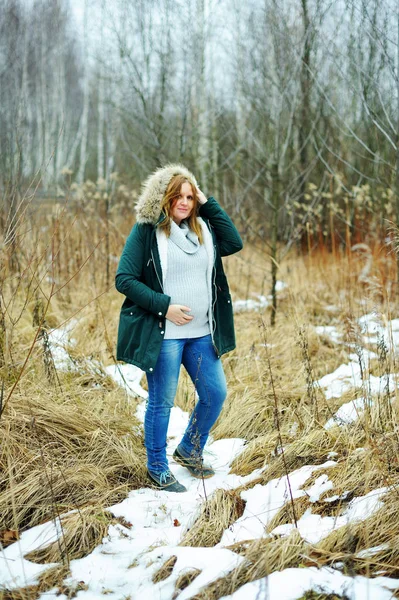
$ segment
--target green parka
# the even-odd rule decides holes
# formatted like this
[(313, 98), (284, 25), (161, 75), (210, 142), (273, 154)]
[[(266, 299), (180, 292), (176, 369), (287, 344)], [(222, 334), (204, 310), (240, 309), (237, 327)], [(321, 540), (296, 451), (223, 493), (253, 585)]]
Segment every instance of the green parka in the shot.
[[(128, 237), (118, 265), (116, 277), (116, 289), (126, 296), (121, 309), (118, 332), (117, 347), (117, 359), (137, 366), (145, 371), (152, 371), (156, 364), (164, 337), (165, 327), (165, 318), (171, 298), (163, 292), (161, 262), (156, 233), (157, 225), (164, 217), (160, 209), (161, 201), (172, 176), (181, 173), (197, 186), (194, 176), (181, 165), (169, 165), (157, 171), (145, 182), (142, 193), (137, 204), (137, 221)], [(235, 348), (234, 324), (231, 297), (221, 258), (241, 250), (243, 245), (239, 234), (230, 218), (213, 197), (209, 197), (205, 204), (200, 206), (199, 215), (208, 227), (212, 236), (214, 251), (214, 263), (212, 277), (212, 294), (213, 316), (211, 330), (214, 347), (218, 357)]]

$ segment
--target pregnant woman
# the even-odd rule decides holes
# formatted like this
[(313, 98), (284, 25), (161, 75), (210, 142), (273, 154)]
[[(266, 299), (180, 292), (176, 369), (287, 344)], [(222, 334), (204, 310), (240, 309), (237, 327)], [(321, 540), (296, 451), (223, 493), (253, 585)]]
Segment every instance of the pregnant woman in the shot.
[(168, 491), (183, 492), (187, 489), (178, 482), (169, 469), (166, 452), (168, 423), (175, 397), (181, 364), (185, 367), (195, 387), (199, 398), (183, 437), (173, 455), (174, 460), (188, 469), (195, 478), (214, 476), (214, 470), (203, 462), (202, 453), (211, 428), (219, 416), (226, 394), (226, 381), (220, 356), (235, 348), (235, 339), (231, 298), (221, 258), (243, 249), (241, 238), (230, 218), (213, 197), (206, 198), (198, 186), (194, 175), (182, 165), (168, 165), (156, 171), (145, 181), (136, 206), (137, 221), (126, 241), (116, 274), (116, 289), (126, 297), (121, 309), (117, 345), (117, 359), (136, 365), (146, 372), (149, 394), (145, 416), (144, 428), (148, 475), (153, 486)]

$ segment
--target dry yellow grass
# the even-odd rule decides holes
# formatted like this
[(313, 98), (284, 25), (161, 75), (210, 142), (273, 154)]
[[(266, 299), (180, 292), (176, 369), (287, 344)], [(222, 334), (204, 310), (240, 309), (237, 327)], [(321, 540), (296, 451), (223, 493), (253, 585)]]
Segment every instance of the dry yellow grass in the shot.
[(195, 547), (214, 547), (220, 540), (224, 531), (242, 515), (245, 507), (245, 503), (241, 498), (239, 494), (233, 491), (219, 489), (215, 491), (210, 498), (202, 504), (200, 514), (196, 520), (181, 540), (180, 545)]
[(35, 525), (69, 510), (95, 503), (105, 506), (123, 498), (129, 490), (145, 484), (145, 453), (142, 434), (138, 429), (132, 408), (118, 389), (107, 393), (95, 388), (84, 389), (72, 379), (63, 383), (63, 392), (22, 381), (20, 390), (15, 394), (3, 413), (0, 423), (1, 446), (0, 453), (0, 529), (18, 530)]
[(59, 562), (68, 564), (72, 560), (81, 558), (91, 553), (107, 534), (109, 525), (116, 522), (115, 518), (101, 507), (88, 506), (79, 509), (60, 518), (61, 522), (62, 534), (56, 542), (25, 555), (25, 559), (39, 564)]
[[(36, 214), (26, 235), (18, 239), (17, 249), (22, 275), (16, 277), (5, 262), (1, 271), (5, 332), (0, 328), (0, 373), (4, 386), (4, 400), (13, 391), (0, 420), (0, 529), (23, 529), (54, 517), (54, 505), (58, 515), (78, 507), (85, 518), (74, 516), (66, 524), (68, 556), (78, 556), (92, 548), (105, 532), (108, 517), (100, 511), (145, 483), (145, 456), (142, 433), (135, 418), (135, 404), (107, 378), (89, 372), (85, 358), (96, 359), (104, 365), (113, 363), (119, 308), (123, 299), (112, 287), (116, 264), (132, 219), (115, 216), (109, 227), (108, 255), (101, 240), (106, 232), (105, 223), (95, 215), (64, 215), (51, 241), (53, 215)], [(356, 318), (377, 309), (389, 319), (399, 314), (398, 306), (387, 296), (385, 284), (394, 260), (376, 252), (372, 276), (380, 277), (381, 287), (359, 286), (357, 277), (362, 265), (343, 253), (296, 256), (293, 251), (281, 264), (278, 277), (289, 285), (279, 296), (276, 327), (269, 328), (270, 309), (236, 314), (237, 349), (223, 358), (229, 392), (227, 402), (212, 433), (214, 438), (243, 437), (248, 443), (232, 465), (232, 471), (246, 476), (256, 468), (265, 469), (256, 483), (266, 483), (306, 464), (322, 464), (334, 452), (337, 466), (325, 471), (335, 486), (331, 494), (361, 495), (379, 486), (396, 484), (398, 475), (397, 401), (388, 415), (386, 399), (351, 426), (324, 431), (323, 425), (342, 403), (355, 398), (353, 390), (339, 399), (326, 401), (323, 393), (311, 384), (346, 361), (353, 350), (347, 343), (356, 340)], [(269, 538), (237, 545), (231, 549), (246, 557), (246, 564), (200, 593), (199, 598), (212, 600), (230, 593), (245, 583), (286, 567), (313, 564), (331, 564), (340, 559), (360, 573), (374, 574), (381, 570), (390, 575), (397, 573), (399, 531), (395, 519), (397, 503), (392, 495), (392, 511), (389, 504), (364, 523), (334, 533), (312, 549), (295, 531), (287, 538)], [(37, 330), (32, 324), (37, 298), (49, 303), (44, 325), (50, 329), (75, 317), (79, 321), (72, 334), (77, 344), (69, 346), (70, 353), (82, 368), (80, 374), (58, 374), (59, 381), (49, 382), (44, 368), (42, 343), (38, 341), (25, 367), (25, 363)], [(269, 265), (266, 250), (258, 243), (224, 260), (234, 300), (270, 293)], [(241, 515), (240, 490), (226, 492), (219, 490), (203, 507), (199, 517), (181, 543), (211, 546), (219, 541), (224, 529)], [(322, 498), (311, 506), (306, 497), (294, 501), (297, 519), (310, 506), (315, 513), (337, 515), (344, 504), (326, 506)], [(194, 407), (194, 394), (187, 377), (183, 375), (176, 403), (187, 411)], [(342, 333), (342, 344), (335, 344), (328, 336), (315, 334), (315, 325), (336, 325)], [(286, 503), (269, 527), (293, 521), (292, 508)], [(36, 555), (35, 560), (60, 559), (59, 550), (53, 546)], [(41, 584), (43, 591), (57, 584), (62, 592), (60, 569)], [(373, 362), (371, 373), (380, 375), (396, 365), (392, 358), (389, 363)], [(387, 544), (371, 557), (362, 557), (361, 551), (378, 544)], [(0, 593), (0, 599), (28, 597), (26, 591)], [(171, 561), (154, 578), (159, 581), (174, 569)], [(183, 575), (175, 592), (183, 588), (196, 573)], [(305, 490), (324, 472), (319, 470), (306, 482)], [(47, 256), (53, 243), (55, 259), (52, 265)], [(104, 266), (109, 260), (109, 281)]]
[(172, 556), (165, 561), (157, 571), (153, 574), (152, 579), (153, 583), (158, 583), (166, 579), (170, 576), (177, 561), (177, 556)]
[(43, 593), (55, 587), (59, 589), (61, 593), (64, 593), (68, 599), (75, 597), (78, 591), (82, 589), (88, 589), (85, 584), (80, 583), (75, 586), (66, 586), (63, 582), (65, 578), (69, 575), (69, 567), (65, 565), (59, 565), (61, 566), (52, 567), (48, 569), (41, 575), (38, 578), (39, 583), (37, 585), (33, 585), (23, 588), (12, 590), (8, 590), (0, 589), (0, 600), (35, 600), (40, 597)]
[(399, 493), (396, 486), (392, 491), (383, 498), (384, 506), (364, 521), (349, 524), (334, 531), (319, 543), (316, 548), (312, 549), (311, 555), (321, 564), (342, 561), (349, 571), (370, 575), (383, 574), (393, 577), (398, 577), (399, 527), (397, 516), (399, 508)]
[(281, 525), (289, 523), (293, 523), (301, 518), (306, 511), (309, 507), (309, 499), (305, 496), (296, 498), (292, 501), (288, 501), (278, 512), (269, 523), (267, 529), (270, 534), (273, 530), (273, 529)]
[(178, 597), (181, 591), (190, 585), (201, 572), (201, 570), (197, 569), (191, 569), (181, 574), (177, 579), (175, 585), (175, 592), (172, 597), (173, 600)]
[(229, 548), (240, 553), (246, 560), (228, 575), (215, 581), (196, 595), (196, 600), (214, 600), (231, 594), (244, 584), (265, 577), (273, 572), (300, 565), (307, 560), (307, 546), (295, 530), (287, 538), (276, 539), (271, 538), (253, 541), (244, 545), (230, 546)]
[(284, 449), (284, 453), (280, 453), (271, 463), (263, 473), (262, 478), (265, 483), (271, 479), (283, 476), (292, 471), (304, 465), (318, 465), (328, 461), (330, 452), (337, 452), (345, 455), (348, 451), (348, 446), (364, 439), (359, 433), (358, 441), (347, 432), (338, 428), (334, 428), (330, 430), (320, 429), (315, 429), (295, 440)]
[(278, 436), (277, 432), (273, 432), (268, 435), (259, 436), (250, 441), (244, 448), (244, 450), (235, 458), (231, 464), (231, 472), (236, 474), (245, 476), (251, 473), (256, 469), (259, 469), (266, 466), (270, 462), (275, 451), (279, 444)]

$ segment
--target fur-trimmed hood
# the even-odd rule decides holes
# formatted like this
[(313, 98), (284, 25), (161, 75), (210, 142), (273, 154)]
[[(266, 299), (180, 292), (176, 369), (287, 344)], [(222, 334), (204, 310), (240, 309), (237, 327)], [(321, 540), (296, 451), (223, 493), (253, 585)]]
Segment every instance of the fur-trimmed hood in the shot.
[(181, 174), (191, 183), (196, 187), (199, 187), (194, 176), (187, 168), (180, 164), (169, 164), (164, 167), (158, 169), (151, 174), (144, 182), (142, 186), (141, 192), (135, 207), (138, 223), (145, 223), (156, 224), (161, 214), (161, 204), (168, 185), (173, 176)]

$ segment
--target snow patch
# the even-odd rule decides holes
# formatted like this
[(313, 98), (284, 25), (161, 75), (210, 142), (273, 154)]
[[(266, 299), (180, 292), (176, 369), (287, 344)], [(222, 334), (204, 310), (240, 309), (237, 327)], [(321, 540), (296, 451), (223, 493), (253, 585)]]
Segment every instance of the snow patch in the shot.
[(309, 496), (309, 501), (312, 503), (318, 502), (322, 494), (327, 491), (333, 489), (333, 482), (329, 480), (327, 473), (323, 475), (319, 476), (314, 483), (310, 488), (306, 490), (306, 494)]
[(251, 598), (267, 598), (267, 600), (296, 600), (307, 591), (312, 590), (322, 593), (329, 594), (345, 595), (350, 600), (392, 600), (392, 592), (386, 588), (394, 589), (399, 586), (399, 580), (381, 577), (371, 579), (361, 576), (352, 578), (344, 575), (340, 572), (328, 567), (318, 569), (314, 566), (309, 568), (289, 568), (279, 572), (275, 572), (265, 578), (248, 583), (229, 596), (225, 596), (220, 600), (247, 600)]
[(39, 576), (48, 569), (56, 565), (56, 563), (44, 564), (36, 564), (25, 559), (24, 556), (35, 550), (38, 550), (47, 546), (56, 541), (61, 535), (61, 527), (59, 519), (58, 519), (34, 527), (22, 533), (20, 539), (9, 546), (5, 548), (1, 548), (0, 557), (0, 590), (2, 587), (10, 590), (37, 584)]
[[(256, 299), (238, 300), (233, 303), (234, 312), (257, 311), (266, 308), (271, 305), (272, 299), (271, 295), (266, 296), (262, 295), (253, 294)], [(280, 292), (286, 288), (287, 284), (282, 281), (276, 281), (276, 293)]]
[[(351, 523), (362, 521), (366, 519), (383, 506), (382, 497), (388, 490), (388, 488), (379, 488), (371, 492), (364, 496), (354, 498), (348, 505), (342, 515), (337, 517), (323, 516), (317, 514), (313, 514), (310, 507), (297, 522), (297, 528), (302, 538), (306, 541), (312, 544), (317, 544), (334, 530)], [(275, 535), (287, 536), (296, 528), (295, 524), (291, 523), (278, 526), (271, 532)]]
[(364, 397), (360, 397), (342, 405), (334, 415), (334, 416), (330, 418), (324, 426), (327, 430), (338, 424), (338, 425), (342, 425), (349, 424), (357, 420), (360, 411), (364, 410), (366, 405), (367, 401)]
[(227, 546), (246, 540), (250, 540), (264, 537), (266, 528), (276, 514), (290, 499), (290, 488), (293, 498), (304, 496), (305, 492), (301, 488), (314, 471), (336, 465), (335, 461), (329, 461), (321, 465), (304, 466), (289, 474), (289, 482), (286, 476), (269, 481), (266, 485), (258, 484), (252, 488), (241, 493), (241, 498), (246, 501), (246, 506), (242, 516), (224, 532), (218, 547)]
[(130, 395), (134, 397), (138, 396), (142, 398), (148, 398), (148, 392), (141, 387), (140, 382), (145, 372), (133, 365), (129, 364), (115, 364), (105, 367), (105, 372), (121, 387)]
[(334, 326), (316, 326), (315, 329), (316, 333), (321, 336), (325, 336), (330, 338), (334, 343), (342, 343), (342, 333)]

